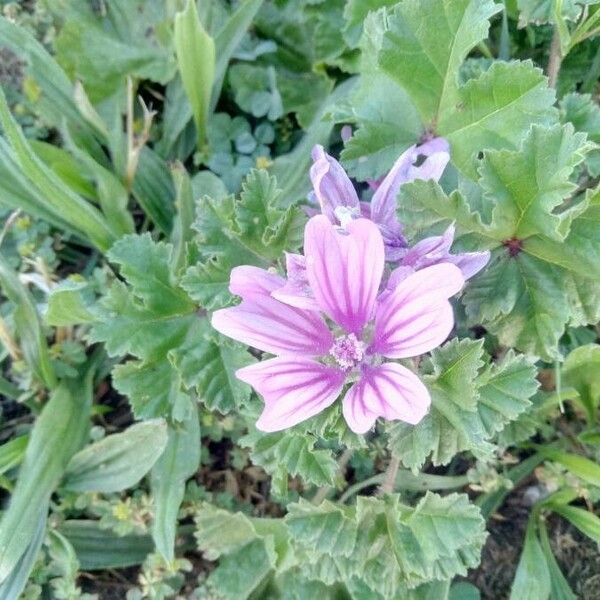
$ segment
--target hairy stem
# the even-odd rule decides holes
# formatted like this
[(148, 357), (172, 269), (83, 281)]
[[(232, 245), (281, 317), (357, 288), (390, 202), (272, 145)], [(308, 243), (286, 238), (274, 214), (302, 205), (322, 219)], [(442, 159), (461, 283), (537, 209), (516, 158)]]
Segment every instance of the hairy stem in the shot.
[(397, 477), (400, 466), (400, 460), (397, 456), (392, 456), (385, 472), (383, 481), (378, 491), (378, 495), (383, 495), (394, 492)]
[[(416, 492), (420, 492), (430, 490), (449, 490), (463, 487), (469, 483), (469, 479), (467, 475), (452, 476), (436, 475), (421, 473), (415, 474), (411, 471), (406, 469), (401, 469), (397, 472), (395, 483), (390, 491), (399, 489)], [(368, 487), (383, 483), (388, 472), (375, 475), (367, 479), (352, 485), (344, 492), (340, 498), (340, 502), (344, 502), (355, 494)]]
[(563, 58), (561, 49), (560, 36), (558, 29), (555, 25), (551, 43), (549, 61), (548, 59), (547, 69), (548, 83), (551, 88), (556, 88), (558, 78)]

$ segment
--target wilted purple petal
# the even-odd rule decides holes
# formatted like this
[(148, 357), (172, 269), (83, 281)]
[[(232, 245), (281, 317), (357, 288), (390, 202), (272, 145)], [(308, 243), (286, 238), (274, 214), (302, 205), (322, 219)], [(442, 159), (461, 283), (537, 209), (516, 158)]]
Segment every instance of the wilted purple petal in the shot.
[(271, 293), (272, 297), (289, 305), (308, 310), (319, 310), (319, 307), (315, 299), (309, 284), (306, 269), (306, 261), (304, 256), (290, 253), (286, 253), (286, 265), (287, 279), (284, 285), (275, 290)]
[(251, 385), (264, 398), (265, 407), (256, 425), (259, 430), (270, 432), (286, 429), (319, 413), (333, 403), (341, 392), (345, 377), (343, 371), (303, 357), (273, 358), (236, 371), (236, 376), (241, 380)]
[(384, 251), (382, 237), (376, 225), (367, 219), (358, 219), (348, 224), (346, 233), (339, 232), (324, 216), (315, 216), (306, 225), (304, 246), (308, 279), (319, 306), (326, 314), (349, 333), (353, 333), (358, 336), (372, 315), (375, 302), (384, 267)]
[(454, 322), (454, 318), (452, 308), (447, 299), (458, 292), (464, 284), (464, 279), (459, 269), (453, 265), (445, 263), (432, 266), (414, 273), (399, 283), (393, 291), (379, 302), (376, 310), (374, 338), (368, 351), (391, 358), (403, 358), (417, 356), (433, 349), (443, 342), (451, 332)]
[(400, 420), (414, 425), (420, 422), (427, 412), (431, 403), (430, 395), (426, 387), (417, 376), (408, 369), (396, 363), (385, 363), (377, 367), (363, 367), (359, 381), (355, 383), (346, 395), (343, 401), (343, 414), (350, 428), (356, 433), (362, 434), (372, 427), (376, 418), (380, 416), (388, 420)]
[(442, 236), (433, 236), (422, 240), (406, 251), (400, 260), (402, 266), (412, 267), (415, 271), (435, 264), (450, 263), (459, 267), (463, 273), (464, 278), (468, 279), (481, 270), (489, 262), (490, 255), (489, 251), (458, 254), (454, 255), (449, 252), (454, 239), (455, 230), (454, 225), (450, 225)]
[(358, 197), (353, 185), (342, 166), (334, 159), (326, 153), (321, 145), (316, 145), (312, 152), (313, 164), (310, 169), (310, 175), (316, 197), (321, 208), (322, 213), (333, 223), (337, 222), (335, 210), (339, 207), (345, 207), (360, 214)]
[(454, 255), (448, 255), (445, 260), (457, 266), (462, 272), (465, 279), (466, 280), (472, 277), (484, 268), (489, 261), (491, 256), (489, 251), (478, 252), (462, 253)]
[(318, 314), (290, 306), (276, 300), (269, 295), (256, 296), (237, 306), (216, 311), (212, 316), (212, 326), (220, 333), (263, 351), (280, 355), (297, 354), (311, 356), (319, 356), (327, 353), (333, 342), (332, 335), (322, 318)]
[(407, 250), (402, 259), (402, 265), (412, 267), (416, 270), (436, 264), (448, 256), (454, 237), (455, 227), (452, 225), (447, 229), (442, 236), (434, 236), (426, 238)]

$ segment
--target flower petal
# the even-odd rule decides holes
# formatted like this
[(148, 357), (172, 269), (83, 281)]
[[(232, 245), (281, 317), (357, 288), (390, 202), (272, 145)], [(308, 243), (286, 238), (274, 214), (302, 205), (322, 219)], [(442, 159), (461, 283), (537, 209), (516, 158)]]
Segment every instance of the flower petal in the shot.
[(447, 262), (454, 264), (461, 270), (465, 279), (466, 280), (471, 278), (485, 267), (489, 261), (491, 255), (489, 251), (478, 252), (462, 253), (454, 255), (450, 255), (446, 258)]
[(356, 433), (364, 433), (370, 429), (378, 415), (388, 420), (401, 420), (414, 425), (420, 422), (427, 412), (431, 403), (431, 399), (428, 390), (418, 377), (408, 369), (396, 363), (385, 363), (377, 367), (363, 367), (361, 378), (348, 391), (343, 401), (343, 414), (350, 428)]
[(378, 290), (384, 267), (384, 250), (382, 237), (376, 225), (365, 219), (358, 219), (348, 224), (346, 234), (338, 232), (323, 215), (311, 218), (306, 227), (304, 246), (308, 279), (316, 300), (323, 311), (332, 319), (349, 333), (354, 333), (359, 336), (364, 326), (372, 316)]
[(437, 263), (448, 255), (454, 239), (455, 227), (451, 224), (441, 236), (434, 236), (423, 239), (416, 244), (407, 251), (402, 260), (402, 265), (407, 266), (411, 266), (417, 270)]
[(341, 370), (326, 366), (309, 359), (301, 357), (287, 357), (270, 359), (238, 370), (235, 375), (241, 380), (251, 385), (264, 398), (265, 407), (256, 425), (259, 430), (271, 432), (286, 429), (319, 413), (333, 403), (339, 395), (343, 387), (345, 376)]
[(243, 301), (239, 306), (219, 310), (213, 313), (212, 324), (220, 333), (263, 351), (278, 355), (297, 354), (311, 356), (319, 356), (327, 353), (333, 342), (333, 337), (320, 315), (284, 304), (267, 295)]
[[(395, 261), (400, 259), (402, 255), (402, 249), (406, 247), (406, 241), (402, 234), (402, 227), (397, 217), (397, 198), (401, 186), (416, 179), (433, 179), (437, 181), (441, 176), (450, 158), (448, 151), (448, 142), (442, 138), (436, 138), (420, 146), (411, 146), (397, 159), (392, 168), (382, 181), (377, 183), (376, 189), (371, 201), (371, 219), (380, 226), (386, 247), (386, 255), (389, 260)], [(426, 159), (418, 167), (414, 164), (421, 155)]]
[(308, 310), (320, 310), (310, 287), (306, 271), (306, 261), (304, 256), (298, 254), (286, 253), (286, 265), (287, 279), (284, 285), (271, 293), (272, 297), (289, 305)]
[(376, 309), (374, 338), (368, 352), (382, 355), (392, 358), (400, 358), (418, 356), (436, 347), (446, 339), (453, 327), (454, 319), (452, 308), (447, 299), (458, 292), (464, 284), (464, 278), (460, 270), (454, 265), (443, 263), (420, 270), (400, 282), (394, 291), (382, 298)]
[(230, 282), (229, 289), (231, 293), (240, 296), (244, 299), (248, 299), (263, 296), (268, 296), (275, 290), (281, 287), (285, 284), (285, 280), (278, 275), (261, 268), (253, 266), (239, 266), (232, 269), (230, 276)]
[(341, 165), (334, 159), (326, 153), (321, 145), (316, 145), (312, 152), (313, 164), (310, 170), (310, 175), (316, 197), (321, 207), (322, 213), (333, 223), (337, 222), (335, 211), (337, 207), (346, 207), (360, 213), (358, 197), (353, 185)]

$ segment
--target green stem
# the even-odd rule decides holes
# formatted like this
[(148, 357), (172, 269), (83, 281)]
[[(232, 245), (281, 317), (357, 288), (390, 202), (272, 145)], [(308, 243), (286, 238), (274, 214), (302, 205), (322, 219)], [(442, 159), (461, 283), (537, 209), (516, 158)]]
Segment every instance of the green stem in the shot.
[[(463, 487), (469, 483), (469, 479), (467, 475), (455, 476), (450, 476), (434, 475), (423, 473), (414, 474), (409, 470), (402, 469), (397, 472), (395, 483), (392, 490), (399, 489), (408, 491), (419, 492), (430, 490), (449, 490)], [(347, 488), (340, 498), (340, 502), (343, 503), (351, 497), (363, 489), (383, 483), (386, 478), (387, 473), (380, 473)]]

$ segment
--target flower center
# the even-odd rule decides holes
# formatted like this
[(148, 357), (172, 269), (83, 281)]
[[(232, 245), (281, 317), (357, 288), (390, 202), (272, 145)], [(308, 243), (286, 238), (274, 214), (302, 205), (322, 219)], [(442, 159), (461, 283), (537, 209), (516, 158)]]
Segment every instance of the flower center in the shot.
[(365, 343), (357, 339), (356, 334), (349, 334), (336, 338), (330, 350), (330, 354), (343, 369), (350, 369), (355, 367), (363, 360), (365, 353)]

